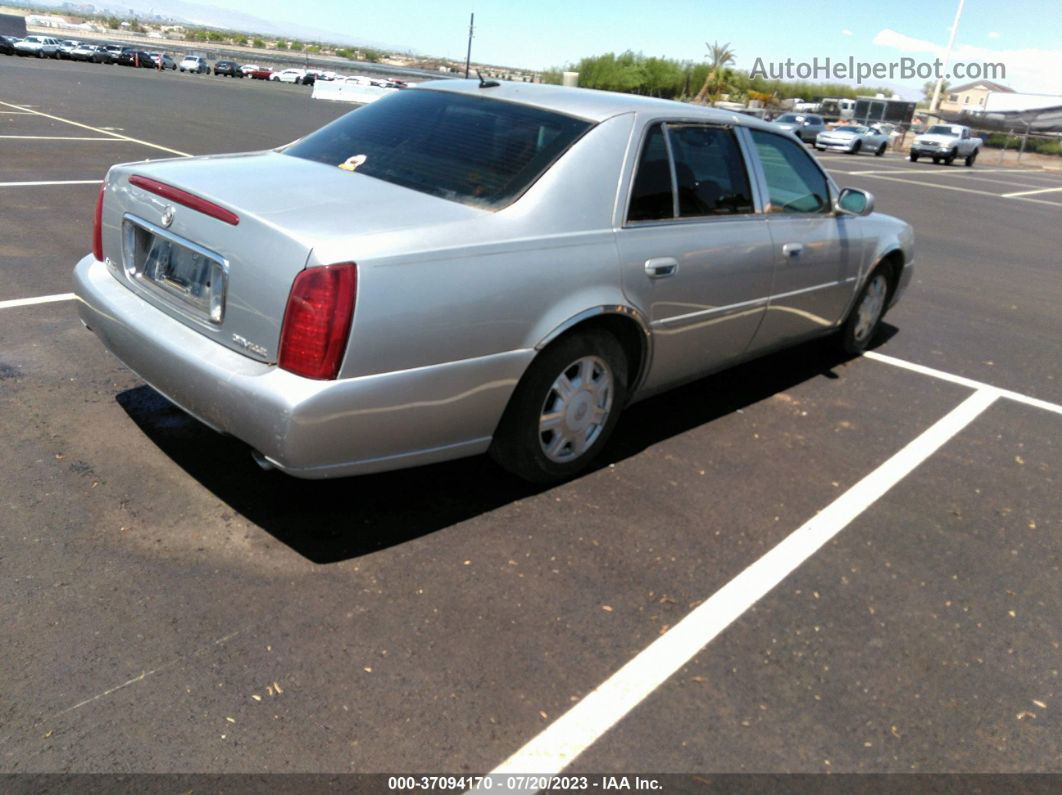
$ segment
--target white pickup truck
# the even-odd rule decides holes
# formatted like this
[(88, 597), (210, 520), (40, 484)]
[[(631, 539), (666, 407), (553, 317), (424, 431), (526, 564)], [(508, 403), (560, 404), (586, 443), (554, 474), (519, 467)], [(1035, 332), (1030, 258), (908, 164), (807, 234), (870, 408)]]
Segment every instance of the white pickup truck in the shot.
[(921, 157), (931, 157), (934, 163), (949, 165), (957, 158), (963, 158), (966, 166), (972, 166), (983, 143), (982, 139), (972, 136), (968, 126), (950, 124), (931, 125), (926, 132), (916, 136), (910, 150), (910, 161), (915, 162)]

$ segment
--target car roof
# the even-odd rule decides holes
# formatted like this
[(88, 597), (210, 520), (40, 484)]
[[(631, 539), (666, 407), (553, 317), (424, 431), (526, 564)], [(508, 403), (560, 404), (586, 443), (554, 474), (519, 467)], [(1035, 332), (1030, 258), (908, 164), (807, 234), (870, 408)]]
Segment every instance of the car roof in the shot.
[(438, 90), (488, 97), (528, 105), (592, 121), (599, 122), (623, 113), (636, 112), (694, 118), (721, 124), (735, 124), (767, 130), (777, 129), (770, 124), (739, 113), (669, 100), (622, 93), (542, 84), (499, 81), (497, 87), (481, 88), (478, 80), (444, 79), (425, 81), (412, 88)]

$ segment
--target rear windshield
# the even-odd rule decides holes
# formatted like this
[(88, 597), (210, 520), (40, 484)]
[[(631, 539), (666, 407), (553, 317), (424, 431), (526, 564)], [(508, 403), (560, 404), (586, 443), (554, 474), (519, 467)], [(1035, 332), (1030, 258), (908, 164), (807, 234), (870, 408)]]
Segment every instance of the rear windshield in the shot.
[(398, 91), (350, 113), (283, 150), (286, 154), (338, 167), (443, 198), (496, 209), (518, 198), (568, 147), (591, 127), (592, 123), (549, 111), (497, 100), (442, 91), (419, 89)]

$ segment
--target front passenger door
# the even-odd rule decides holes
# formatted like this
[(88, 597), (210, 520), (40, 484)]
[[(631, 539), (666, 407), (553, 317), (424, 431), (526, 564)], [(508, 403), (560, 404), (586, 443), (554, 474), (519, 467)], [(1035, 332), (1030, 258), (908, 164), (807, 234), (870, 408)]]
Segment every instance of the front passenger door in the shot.
[(768, 198), (767, 223), (775, 250), (776, 271), (767, 313), (753, 343), (753, 349), (763, 349), (821, 332), (836, 324), (848, 306), (858, 277), (862, 245), (859, 217), (834, 214), (829, 183), (824, 172), (802, 146), (788, 137), (767, 131), (753, 129), (749, 132), (758, 161), (762, 183)]

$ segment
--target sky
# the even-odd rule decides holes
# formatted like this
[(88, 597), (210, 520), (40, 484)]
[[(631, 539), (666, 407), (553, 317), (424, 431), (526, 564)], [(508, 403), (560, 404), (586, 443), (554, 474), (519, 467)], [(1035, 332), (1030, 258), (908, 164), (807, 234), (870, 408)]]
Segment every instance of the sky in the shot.
[[(627, 0), (448, 0), (387, 0), (315, 0), (305, 5), (284, 0), (211, 0), (211, 5), (242, 11), (277, 22), (288, 21), (326, 28), (351, 36), (429, 55), (464, 60), (470, 12), (476, 15), (473, 61), (537, 69), (568, 65), (584, 56), (628, 50), (679, 59), (704, 60), (707, 42), (729, 43), (737, 55), (736, 68), (751, 69), (759, 57), (765, 61), (810, 61), (813, 57), (887, 63), (905, 56), (927, 61), (943, 54), (958, 0), (805, 0), (799, 3), (782, 0), (662, 0), (635, 2)], [(1006, 78), (996, 80), (1020, 91), (1062, 94), (1062, 0), (966, 0), (956, 40), (955, 60), (1001, 62), (1007, 67)], [(867, 80), (869, 84), (905, 88), (911, 99), (920, 98), (923, 79)]]

